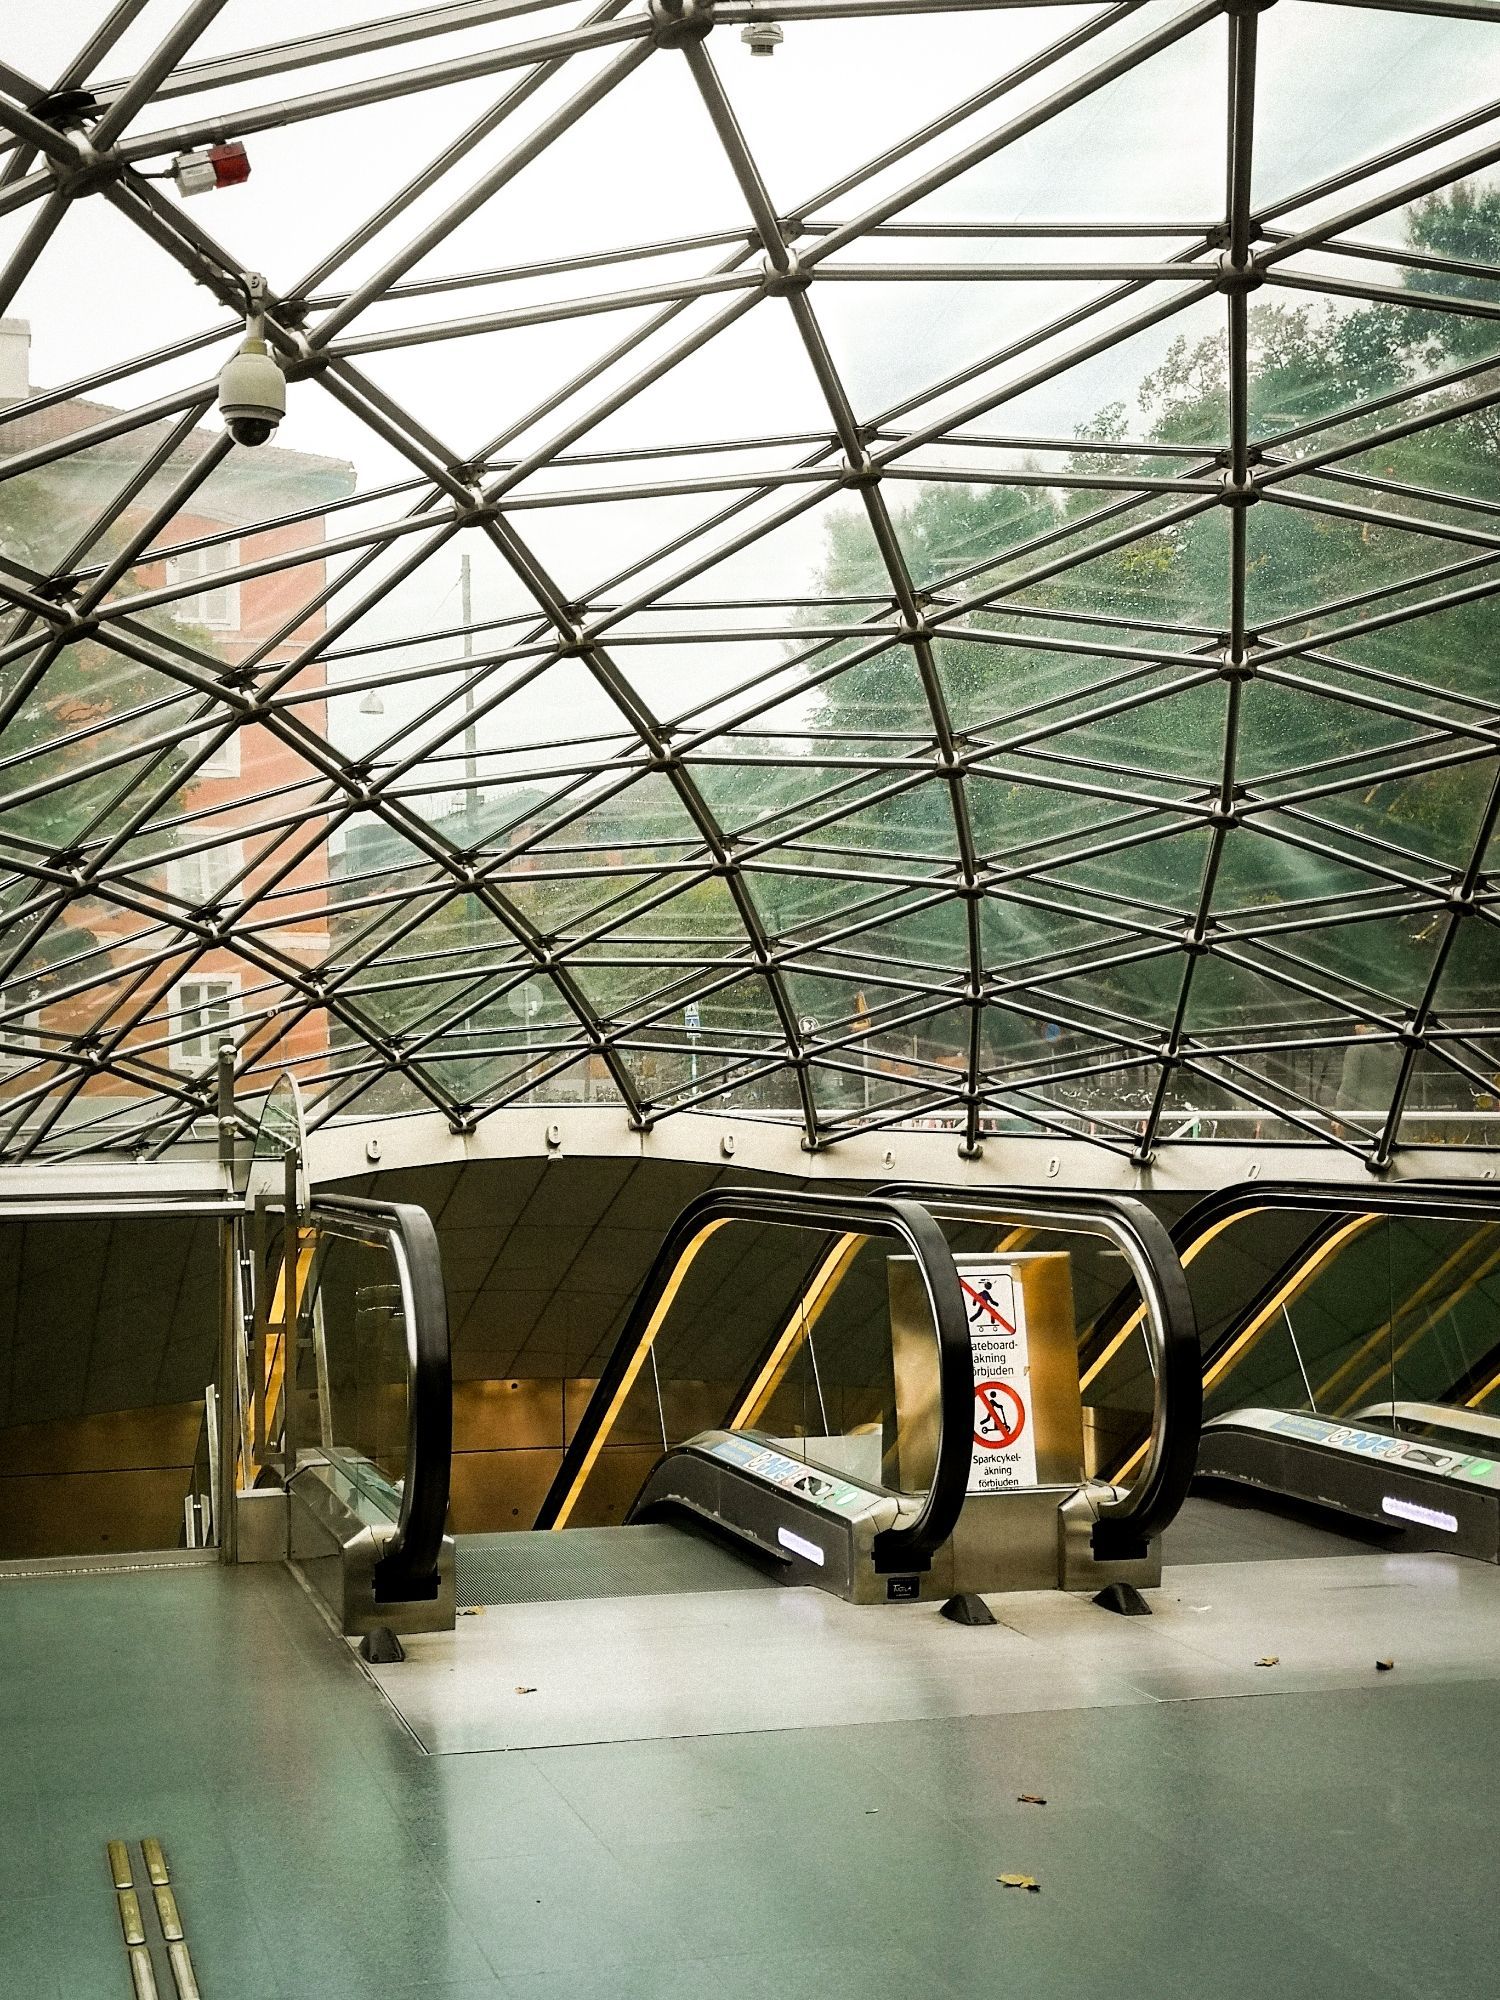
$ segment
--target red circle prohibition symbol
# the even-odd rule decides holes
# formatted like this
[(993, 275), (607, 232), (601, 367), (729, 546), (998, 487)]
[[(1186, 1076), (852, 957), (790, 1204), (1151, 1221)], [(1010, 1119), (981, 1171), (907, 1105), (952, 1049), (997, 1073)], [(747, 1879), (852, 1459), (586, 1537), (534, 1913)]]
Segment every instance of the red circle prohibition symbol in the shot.
[[(1019, 1395), (1008, 1382), (988, 1381), (975, 1384), (976, 1413), (975, 1444), (988, 1449), (1003, 1449), (1013, 1444), (1023, 1432), (1026, 1420), (1025, 1408)], [(985, 1435), (978, 1427), (987, 1421), (994, 1426), (995, 1435)]]

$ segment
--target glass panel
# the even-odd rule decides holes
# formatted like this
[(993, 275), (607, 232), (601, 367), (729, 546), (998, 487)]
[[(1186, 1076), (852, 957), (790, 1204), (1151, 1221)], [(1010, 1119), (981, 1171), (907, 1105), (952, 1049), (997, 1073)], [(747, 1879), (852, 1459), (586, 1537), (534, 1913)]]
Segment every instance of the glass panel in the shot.
[[(890, 1241), (800, 1228), (729, 1223), (702, 1238), (584, 1485), (568, 1526), (599, 1525), (621, 1521), (662, 1451), (710, 1428), (751, 1429), (812, 1466), (869, 1485), (915, 1494), (925, 1493), (932, 1469), (919, 1444), (916, 1408), (897, 1396), (890, 1315)], [(601, 1340), (580, 1372), (598, 1373), (609, 1349)], [(913, 1335), (921, 1366), (927, 1349), (919, 1326)], [(935, 1338), (930, 1345), (930, 1369), (936, 1370)]]
[(407, 1467), (408, 1417), (408, 1329), (400, 1267), (388, 1244), (350, 1240), (313, 1227), (312, 1297), (306, 1304), (297, 1378), (300, 1400), (297, 1429), (300, 1457), (322, 1454), (355, 1506), (365, 1503), (393, 1522), (398, 1516)]
[[(752, 967), (863, 992), (871, 1023), (858, 1063), (825, 1042), (812, 1094), (836, 1116), (920, 1116), (953, 1085), (985, 1100), (985, 1117), (1134, 1136), (1182, 993), (1191, 1040), (1157, 1140), (1331, 1132), (1364, 1149), (1378, 1127), (1332, 1076), (1359, 1041), (1424, 1022), (1401, 1143), (1489, 1143), (1495, 1030), (1479, 971), (1457, 987), (1443, 957), (1451, 898), (1473, 875), (1495, 769), (1492, 652), (1500, 462), (1491, 392), (1500, 357), (1500, 186), (1481, 144), (1500, 65), (1483, 21), (1285, 1), (1260, 22), (1251, 168), (1257, 254), (1243, 381), (1217, 276), (1229, 94), (1217, 21), (1133, 61), (1173, 6), (858, 12), (753, 24), (783, 37), (717, 35), (713, 62), (739, 125), (727, 145), (680, 65), (595, 46), (510, 74), (516, 47), (584, 26), (585, 0), (454, 26), (442, 12), (387, 18), (368, 48), (331, 0), (309, 0), (290, 40), (235, 0), (185, 48), (123, 135), (135, 193), (49, 211), (47, 172), (4, 140), (0, 256), (14, 280), (0, 333), (0, 908), (0, 1152), (26, 1160), (191, 1135), (219, 1033), (257, 1084), (290, 1065), (318, 1119), (628, 1097), (635, 1118), (705, 1102), (798, 1117), (804, 1102), (785, 1014)], [(217, 241), (274, 284), (273, 347), (325, 353), (291, 368), (286, 422), (263, 447), (226, 443), (212, 385), (243, 324), (198, 267)], [(175, 129), (225, 131), (270, 104), (247, 134), (252, 178), (200, 198), (174, 182)], [(14, 62), (41, 89), (78, 57), (78, 9), (14, 9)], [(170, 0), (149, 0), (82, 80), (107, 100), (174, 25)], [(1259, 497), (1237, 548), (1222, 478), (1242, 403)], [(759, 187), (813, 280), (804, 294), (766, 286)], [(958, 976), (1003, 1010), (970, 1075)], [(968, 824), (989, 902), (972, 967), (960, 869)], [(1221, 655), (1243, 626), (1256, 669), (1232, 697)], [(1237, 818), (1224, 842), (1207, 831), (1226, 778)], [(1210, 961), (1183, 977), (1203, 897)], [(846, 1021), (821, 994), (798, 1011)]]
[(218, 1225), (213, 1219), (76, 1218), (0, 1224), (0, 1558), (12, 1560), (180, 1547), (185, 1533), (184, 1501), (207, 1486), (193, 1475), (204, 1428), (204, 1386), (215, 1378), (220, 1326)]

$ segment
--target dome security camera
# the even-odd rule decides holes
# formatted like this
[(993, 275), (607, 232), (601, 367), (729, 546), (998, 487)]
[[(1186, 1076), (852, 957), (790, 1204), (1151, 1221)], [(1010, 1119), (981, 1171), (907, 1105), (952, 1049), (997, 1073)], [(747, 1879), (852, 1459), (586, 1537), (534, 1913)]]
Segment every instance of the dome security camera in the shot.
[(218, 407), (231, 437), (241, 446), (256, 447), (268, 442), (286, 413), (286, 384), (283, 372), (254, 323), (243, 343), (220, 372), (218, 387)]

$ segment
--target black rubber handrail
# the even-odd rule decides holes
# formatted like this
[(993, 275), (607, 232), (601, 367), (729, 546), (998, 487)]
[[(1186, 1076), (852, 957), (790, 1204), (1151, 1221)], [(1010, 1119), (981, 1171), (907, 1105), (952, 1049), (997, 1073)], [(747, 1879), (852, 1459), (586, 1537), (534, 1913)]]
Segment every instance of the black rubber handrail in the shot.
[(1259, 1209), (1319, 1210), (1342, 1214), (1368, 1213), (1409, 1214), (1444, 1220), (1500, 1220), (1500, 1187), (1486, 1188), (1459, 1183), (1415, 1182), (1373, 1187), (1358, 1187), (1291, 1181), (1244, 1181), (1216, 1190), (1187, 1209), (1169, 1231), (1179, 1253), (1207, 1229), (1241, 1211), (1247, 1214)]
[(431, 1216), (417, 1205), (318, 1192), (303, 1219), (314, 1230), (322, 1218), (356, 1224), (389, 1243), (410, 1296), (405, 1313), (407, 1369), (407, 1451), (400, 1510), (395, 1534), (373, 1570), (373, 1593), (379, 1603), (428, 1601), (438, 1596), (439, 1562), (450, 1503), (453, 1426), (451, 1343), (440, 1250)]
[(673, 1222), (635, 1300), (533, 1525), (539, 1529), (553, 1528), (574, 1489), (590, 1467), (619, 1398), (652, 1331), (652, 1321), (686, 1253), (710, 1226), (726, 1221), (880, 1236), (900, 1242), (912, 1254), (927, 1294), (935, 1331), (938, 1361), (940, 1433), (932, 1481), (918, 1517), (877, 1534), (872, 1545), (876, 1569), (882, 1574), (928, 1570), (935, 1551), (951, 1536), (965, 1502), (972, 1451), (972, 1366), (960, 1283), (945, 1236), (926, 1208), (914, 1200), (733, 1187), (710, 1190), (690, 1203)]
[(1121, 1195), (1010, 1187), (953, 1189), (915, 1183), (883, 1185), (879, 1193), (892, 1198), (917, 1198), (927, 1203), (938, 1221), (1090, 1228), (1111, 1237), (1131, 1264), (1144, 1308), (1143, 1324), (1155, 1389), (1150, 1451), (1139, 1476), (1123, 1494), (1100, 1503), (1092, 1532), (1093, 1553), (1105, 1560), (1138, 1559), (1176, 1516), (1186, 1497), (1196, 1464), (1202, 1423), (1202, 1386), (1196, 1317), (1182, 1264), (1166, 1228), (1139, 1199)]

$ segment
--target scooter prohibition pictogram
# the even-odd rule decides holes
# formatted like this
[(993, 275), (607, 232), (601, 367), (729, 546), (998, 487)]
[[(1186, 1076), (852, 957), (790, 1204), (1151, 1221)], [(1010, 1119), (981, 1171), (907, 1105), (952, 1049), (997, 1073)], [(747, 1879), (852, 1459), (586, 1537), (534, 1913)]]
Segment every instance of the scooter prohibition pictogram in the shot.
[(1026, 1413), (1021, 1397), (1008, 1382), (992, 1380), (975, 1384), (974, 1442), (977, 1446), (997, 1450), (1013, 1445), (1025, 1429)]

